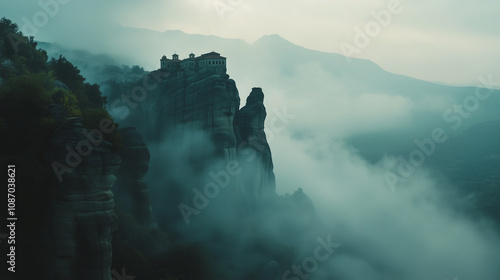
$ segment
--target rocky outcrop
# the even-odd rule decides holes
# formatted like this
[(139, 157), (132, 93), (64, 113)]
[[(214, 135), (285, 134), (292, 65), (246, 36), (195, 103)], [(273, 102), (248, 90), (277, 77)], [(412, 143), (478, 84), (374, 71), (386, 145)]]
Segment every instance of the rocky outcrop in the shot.
[[(130, 110), (130, 116), (120, 123), (124, 126), (133, 126), (144, 135), (145, 141), (153, 146), (161, 146), (167, 153), (161, 158), (163, 169), (160, 176), (167, 177), (169, 194), (172, 204), (172, 213), (178, 212), (177, 206), (180, 201), (192, 201), (192, 186), (204, 187), (210, 178), (203, 178), (211, 171), (217, 172), (226, 169), (226, 162), (238, 160), (236, 140), (233, 124), (234, 116), (239, 108), (240, 102), (239, 94), (234, 81), (226, 74), (221, 74), (207, 69), (196, 73), (175, 77), (161, 71), (152, 72), (146, 83), (151, 85), (156, 81), (161, 81), (155, 89), (148, 92), (147, 98), (140, 102), (134, 110)], [(231, 188), (226, 187), (224, 194), (233, 199), (238, 205), (242, 205), (242, 186), (237, 177), (231, 177)], [(182, 170), (176, 173), (180, 166), (183, 166)]]
[[(197, 74), (174, 77), (156, 70), (150, 77), (162, 77), (162, 81), (156, 90), (151, 91), (145, 100), (141, 102), (136, 110), (131, 110), (132, 116), (121, 124), (135, 126), (143, 133), (147, 141), (159, 143), (163, 146), (174, 147), (170, 154), (183, 153), (181, 157), (188, 160), (188, 168), (193, 175), (185, 178), (178, 178), (169, 184), (170, 189), (178, 188), (180, 195), (180, 201), (191, 200), (193, 186), (203, 187), (210, 178), (200, 178), (212, 171), (224, 170), (227, 162), (236, 161), (243, 172), (231, 177), (231, 188), (226, 187), (224, 193), (240, 207), (246, 208), (255, 206), (255, 202), (275, 195), (275, 180), (270, 149), (264, 131), (264, 123), (266, 112), (263, 102), (263, 93), (261, 88), (254, 88), (243, 108), (239, 111), (240, 99), (235, 82), (226, 74), (219, 74), (212, 71), (201, 71)], [(167, 164), (179, 165), (174, 159)], [(167, 166), (164, 175), (172, 172)], [(172, 174), (171, 178), (180, 176)]]
[(132, 214), (138, 223), (146, 227), (151, 231), (157, 230), (157, 224), (152, 212), (149, 190), (144, 180), (145, 175), (149, 169), (150, 153), (145, 143), (141, 134), (133, 127), (129, 127), (118, 130), (122, 137), (122, 146), (120, 150), (120, 155), (122, 162), (120, 169), (117, 175), (118, 179), (114, 190), (117, 207)]
[(111, 188), (115, 181), (115, 174), (119, 168), (121, 162), (119, 156), (114, 152), (112, 144), (94, 135), (89, 137), (88, 131), (83, 127), (82, 118), (72, 118), (65, 121), (56, 129), (50, 144), (50, 149), (46, 158), (52, 166), (56, 175), (50, 190), (49, 210), (44, 237), (48, 257), (46, 258), (48, 270), (45, 279), (88, 279), (111, 280), (111, 248), (112, 234), (115, 228), (117, 220), (114, 211), (114, 198)]
[(213, 140), (217, 150), (232, 148), (236, 147), (236, 141), (233, 129), (233, 118), (240, 105), (240, 98), (234, 81), (227, 75), (221, 75), (208, 71), (192, 76), (185, 76), (182, 78), (173, 78), (165, 80), (161, 87), (161, 95), (154, 99), (153, 111), (155, 114), (154, 125), (156, 136), (163, 137), (173, 132), (180, 134), (188, 138), (188, 141), (200, 131), (207, 132)]
[(238, 152), (248, 156), (242, 156), (246, 159), (241, 161), (244, 166), (244, 175), (245, 187), (248, 196), (256, 200), (268, 198), (275, 195), (275, 178), (273, 170), (273, 165), (270, 147), (269, 147), (264, 130), (264, 123), (266, 116), (266, 110), (263, 103), (264, 95), (261, 88), (253, 88), (246, 101), (246, 105), (237, 112), (234, 121), (235, 130), (238, 141)]
[[(147, 174), (147, 181), (155, 191), (154, 202), (157, 216), (162, 225), (168, 225), (169, 235), (178, 237), (183, 242), (195, 244), (210, 254), (210, 263), (214, 264), (219, 279), (280, 279), (282, 269), (289, 267), (298, 255), (293, 249), (293, 244), (300, 244), (305, 240), (314, 240), (322, 229), (311, 201), (300, 189), (292, 195), (278, 196), (275, 191), (276, 185), (271, 152), (264, 130), (266, 111), (264, 104), (264, 94), (261, 88), (253, 88), (243, 108), (239, 109), (240, 99), (235, 83), (227, 74), (219, 74), (209, 71), (174, 76), (155, 71), (149, 77), (163, 77), (156, 89), (149, 91), (147, 97), (130, 110), (131, 116), (123, 121), (120, 125), (137, 127), (121, 130), (123, 141), (122, 155), (123, 161), (116, 193), (118, 208), (131, 209), (137, 221), (146, 226), (151, 225), (150, 207), (144, 178), (150, 164), (151, 170)], [(131, 227), (120, 227), (117, 241), (125, 241), (151, 256), (157, 257), (155, 250), (149, 250), (155, 242), (144, 242), (148, 236), (129, 234)], [(257, 256), (258, 261), (249, 265), (247, 260)], [(145, 141), (152, 152), (149, 165), (150, 156), (145, 147)], [(134, 238), (142, 241), (133, 244)], [(137, 130), (144, 135), (144, 142)], [(235, 244), (250, 244), (242, 247)], [(145, 84), (151, 84), (152, 80), (147, 80)]]

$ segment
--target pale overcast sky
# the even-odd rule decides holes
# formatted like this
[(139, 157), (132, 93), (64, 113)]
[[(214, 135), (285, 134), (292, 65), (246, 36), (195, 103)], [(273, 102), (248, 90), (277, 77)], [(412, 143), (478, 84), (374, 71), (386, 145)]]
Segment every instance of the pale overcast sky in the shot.
[[(50, 15), (47, 24), (36, 33), (37, 40), (63, 42), (70, 39), (71, 30), (75, 30), (75, 36), (88, 36), (89, 39), (107, 40), (99, 35), (102, 27), (112, 23), (161, 31), (173, 30), (231, 38), (239, 38), (251, 43), (263, 35), (277, 34), (298, 45), (325, 52), (343, 53), (341, 43), (350, 44), (358, 49), (351, 56), (370, 59), (388, 71), (430, 81), (437, 81), (455, 84), (476, 84), (478, 76), (493, 75), (493, 80), (500, 80), (500, 1), (490, 0), (467, 1), (463, 0), (418, 0), (362, 0), (358, 1), (338, 0), (299, 0), (277, 1), (253, 0), (153, 0), (149, 1), (115, 0), (104, 1), (90, 0), (46, 0), (34, 1), (23, 0), (19, 1), (1, 1), (0, 14), (23, 26), (23, 16), (33, 22), (33, 18), (42, 8), (39, 3), (61, 3), (58, 11)], [(372, 28), (372, 36), (365, 45), (355, 44), (356, 27), (364, 30), (367, 25)], [(374, 15), (382, 10), (390, 11), (391, 18), (385, 26), (373, 25)]]

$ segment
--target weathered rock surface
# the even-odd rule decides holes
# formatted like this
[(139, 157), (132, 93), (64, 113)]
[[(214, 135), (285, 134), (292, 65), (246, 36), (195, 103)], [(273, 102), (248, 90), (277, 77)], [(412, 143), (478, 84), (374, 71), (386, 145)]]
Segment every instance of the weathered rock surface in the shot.
[(153, 140), (155, 141), (162, 140), (174, 133), (189, 136), (191, 131), (204, 131), (209, 132), (221, 147), (235, 147), (235, 142), (232, 121), (240, 103), (238, 92), (234, 81), (226, 74), (220, 74), (210, 71), (201, 71), (193, 75), (186, 75), (175, 77), (160, 71), (156, 71), (146, 78), (144, 84), (157, 84), (152, 90), (148, 91), (146, 97), (130, 110), (130, 116), (121, 122), (123, 125), (136, 127), (144, 136), (147, 141)]
[[(157, 88), (149, 92), (147, 98), (139, 103), (138, 107), (131, 111), (131, 116), (120, 123), (125, 126), (135, 126), (143, 135), (148, 144), (159, 144), (168, 151), (163, 158), (163, 170), (161, 176), (165, 176), (171, 179), (168, 184), (169, 194), (174, 201), (172, 212), (178, 212), (179, 201), (186, 201), (191, 199), (192, 195), (191, 190), (193, 186), (203, 187), (210, 178), (201, 178), (211, 171), (218, 172), (220, 166), (215, 166), (218, 162), (223, 171), (226, 162), (237, 159), (236, 139), (233, 124), (234, 116), (239, 108), (240, 102), (239, 94), (234, 81), (226, 74), (222, 74), (207, 70), (198, 72), (194, 75), (186, 75), (175, 77), (159, 71), (153, 73), (147, 83), (151, 84), (155, 81), (161, 81)], [(234, 203), (242, 205), (243, 188), (239, 179), (231, 177), (231, 188), (227, 187), (223, 194), (239, 201)], [(152, 77), (161, 78), (156, 80)]]
[(149, 169), (150, 153), (145, 143), (141, 134), (133, 127), (119, 129), (122, 139), (122, 146), (120, 150), (120, 155), (122, 162), (117, 177), (117, 182), (114, 191), (117, 207), (132, 214), (138, 223), (146, 227), (152, 231), (157, 229), (157, 223), (153, 215), (148, 187), (143, 179)]
[[(151, 84), (156, 80), (161, 82), (156, 89), (148, 92), (147, 98), (138, 103), (137, 108), (131, 110), (131, 116), (121, 123), (122, 125), (135, 126), (144, 136), (148, 143), (158, 143), (169, 151), (166, 155), (178, 154), (178, 159), (171, 159), (165, 164), (163, 175), (171, 177), (168, 187), (176, 208), (180, 201), (185, 202), (192, 200), (192, 187), (196, 186), (203, 191), (203, 187), (213, 179), (206, 175), (212, 172), (216, 173), (226, 169), (226, 163), (235, 161), (242, 171), (230, 176), (230, 187), (225, 187), (222, 196), (227, 198), (228, 203), (232, 203), (242, 211), (252, 211), (256, 201), (275, 196), (275, 180), (270, 149), (264, 131), (264, 123), (266, 112), (263, 102), (263, 91), (259, 88), (254, 88), (247, 100), (246, 106), (239, 110), (240, 98), (235, 82), (226, 74), (222, 74), (211, 71), (201, 71), (195, 74), (175, 76), (157, 71), (152, 73), (146, 84)], [(180, 159), (189, 163), (178, 173), (173, 170), (180, 169)], [(249, 155), (253, 155), (250, 160)]]
[[(116, 216), (114, 212), (114, 198), (111, 188), (116, 179), (114, 175), (119, 168), (121, 160), (113, 150), (112, 144), (102, 139), (98, 145), (90, 145), (89, 139), (85, 135), (86, 130), (83, 126), (81, 118), (71, 118), (62, 123), (55, 131), (47, 157), (52, 166), (55, 162), (72, 168), (63, 173), (59, 170), (60, 176), (54, 179), (50, 192), (50, 197), (48, 219), (44, 236), (48, 258), (48, 274), (45, 279), (86, 279), (111, 280), (111, 248), (112, 234), (116, 225)], [(79, 155), (77, 151), (84, 155)]]
[[(189, 75), (163, 75), (163, 81), (130, 111), (132, 115), (120, 123), (125, 126), (133, 126), (144, 135), (145, 141), (152, 152), (147, 181), (157, 195), (153, 198), (159, 221), (167, 223), (171, 236), (181, 236), (183, 242), (198, 244), (210, 255), (210, 262), (217, 266), (214, 270), (220, 279), (280, 279), (282, 269), (289, 267), (298, 255), (293, 250), (293, 244), (302, 244), (304, 240), (314, 240), (322, 229), (310, 199), (300, 190), (285, 197), (276, 195), (276, 186), (271, 152), (264, 130), (266, 111), (264, 104), (264, 94), (261, 88), (253, 88), (243, 108), (239, 109), (240, 99), (235, 83), (228, 75), (208, 71)], [(131, 177), (125, 181), (132, 182), (130, 187), (123, 188), (120, 177), (119, 187), (131, 193), (139, 191), (141, 199), (131, 205), (149, 205), (142, 191), (145, 187), (141, 178), (146, 174), (149, 158), (146, 153), (142, 142), (136, 139), (137, 135), (130, 130), (122, 132), (124, 140), (123, 168), (120, 176)], [(152, 79), (161, 77), (161, 71), (152, 72)], [(266, 259), (248, 265), (253, 257)], [(242, 248), (234, 244), (251, 244)], [(128, 137), (135, 140), (127, 144)], [(141, 248), (145, 248), (144, 244), (137, 244)], [(267, 263), (271, 258), (277, 261)], [(132, 148), (126, 152), (128, 144)]]
[(227, 75), (221, 75), (210, 72), (206, 72), (193, 76), (187, 76), (177, 79), (168, 79), (162, 86), (162, 95), (155, 103), (154, 111), (157, 117), (155, 127), (159, 133), (178, 132), (181, 128), (185, 137), (194, 137), (196, 132), (201, 130), (210, 134), (217, 150), (231, 148), (235, 148), (236, 142), (233, 126), (233, 118), (240, 105), (240, 98), (234, 81)]
[[(261, 88), (253, 88), (247, 99), (246, 105), (237, 112), (235, 118), (234, 123), (238, 141), (238, 151), (243, 154), (252, 156), (242, 156), (246, 159), (241, 161), (245, 166), (243, 175), (245, 183), (245, 188), (248, 196), (256, 200), (264, 199), (275, 195), (275, 178), (273, 170), (273, 165), (270, 147), (269, 147), (264, 130), (264, 123), (266, 116), (266, 110), (263, 103), (264, 95)], [(250, 148), (254, 153), (248, 151)]]

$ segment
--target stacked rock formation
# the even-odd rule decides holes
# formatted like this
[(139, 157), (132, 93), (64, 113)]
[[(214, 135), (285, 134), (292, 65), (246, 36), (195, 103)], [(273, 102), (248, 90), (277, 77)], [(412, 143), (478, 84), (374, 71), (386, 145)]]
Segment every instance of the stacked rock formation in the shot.
[[(275, 195), (275, 178), (273, 170), (273, 165), (270, 147), (269, 147), (264, 130), (264, 123), (266, 116), (266, 110), (263, 103), (264, 95), (261, 88), (253, 88), (247, 99), (246, 105), (237, 112), (235, 118), (234, 123), (238, 141), (238, 151), (242, 154), (251, 156), (246, 156), (246, 160), (240, 160), (245, 165), (244, 174), (245, 188), (248, 196), (256, 200), (268, 198)], [(251, 152), (245, 151), (250, 149)]]
[(81, 118), (71, 118), (63, 122), (55, 131), (47, 157), (57, 175), (51, 188), (47, 226), (44, 232), (44, 237), (48, 256), (46, 260), (48, 269), (45, 279), (86, 279), (111, 280), (111, 246), (112, 234), (116, 226), (116, 216), (114, 212), (114, 198), (111, 188), (116, 179), (114, 175), (120, 167), (121, 160), (114, 150), (112, 144), (94, 135), (89, 137), (89, 132), (84, 128)]
[(194, 136), (197, 131), (202, 131), (210, 134), (218, 150), (226, 149), (235, 147), (236, 143), (233, 127), (233, 118), (240, 105), (240, 98), (234, 81), (227, 75), (223, 75), (207, 72), (190, 77), (189, 75), (179, 79), (167, 79), (162, 86), (161, 91), (161, 95), (154, 102), (154, 106), (153, 111), (156, 117), (153, 131), (160, 134), (158, 136), (162, 137), (171, 132), (179, 133), (179, 131), (188, 138)]
[(122, 162), (120, 169), (117, 176), (117, 186), (114, 190), (116, 198), (116, 203), (119, 208), (132, 213), (137, 222), (152, 231), (157, 230), (157, 224), (152, 212), (152, 208), (150, 200), (149, 190), (144, 180), (145, 175), (149, 169), (150, 153), (145, 143), (141, 134), (133, 127), (129, 127), (118, 130), (122, 137), (122, 146), (120, 150), (120, 155)]
[[(174, 174), (176, 169), (166, 167), (162, 175), (172, 178), (168, 184), (172, 197), (178, 195), (172, 205), (172, 213), (178, 212), (178, 201), (192, 202), (192, 187), (196, 186), (201, 189), (212, 179), (205, 177), (211, 171), (216, 173), (225, 170), (227, 162), (238, 161), (236, 139), (233, 123), (235, 114), (239, 108), (240, 102), (239, 94), (234, 81), (226, 74), (222, 74), (207, 70), (198, 72), (194, 75), (185, 75), (181, 77), (166, 77), (156, 90), (151, 92), (148, 96), (123, 124), (137, 127), (143, 134), (148, 143), (155, 144), (160, 143), (161, 146), (172, 150), (163, 159), (167, 165), (180, 166), (178, 161), (187, 162), (182, 171), (192, 175)], [(220, 195), (228, 197), (227, 202), (237, 204), (239, 208), (244, 202), (243, 186), (239, 176), (230, 176), (230, 187), (226, 187)], [(176, 158), (167, 158), (175, 154)]]
[[(231, 187), (226, 187), (223, 193), (238, 205), (247, 209), (254, 206), (255, 202), (275, 195), (275, 182), (271, 152), (264, 131), (266, 112), (263, 102), (264, 95), (261, 88), (253, 88), (245, 106), (239, 111), (240, 99), (235, 82), (226, 74), (221, 74), (210, 71), (202, 71), (193, 75), (184, 75), (180, 77), (165, 76), (158, 88), (151, 92), (148, 96), (123, 124), (137, 127), (150, 143), (159, 142), (179, 152), (189, 161), (189, 168), (195, 175), (178, 179), (173, 183), (168, 183), (171, 189), (177, 183), (182, 201), (191, 200), (193, 186), (203, 187), (211, 178), (197, 178), (212, 171), (216, 173), (225, 169), (226, 163), (235, 161), (243, 172), (230, 177)], [(162, 76), (161, 72), (151, 74), (153, 76)], [(178, 164), (172, 160), (169, 164)], [(164, 170), (167, 175), (170, 170)], [(173, 174), (174, 178), (179, 174)]]

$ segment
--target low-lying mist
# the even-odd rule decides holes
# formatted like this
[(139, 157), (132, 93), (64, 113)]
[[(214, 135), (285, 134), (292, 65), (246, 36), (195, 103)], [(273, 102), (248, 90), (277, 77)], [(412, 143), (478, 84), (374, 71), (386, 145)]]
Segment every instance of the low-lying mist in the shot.
[[(283, 202), (299, 189), (310, 198), (320, 222), (308, 222), (309, 214), (301, 216), (301, 210), (286, 212), (281, 208), (260, 208), (252, 205), (244, 189), (232, 189), (241, 185), (234, 181), (217, 195), (198, 213), (189, 216), (189, 225), (183, 217), (178, 204), (185, 203), (196, 210), (192, 203), (195, 193), (190, 189), (197, 187), (203, 193), (203, 186), (215, 180), (209, 174), (224, 171), (226, 162), (221, 159), (207, 163), (198, 161), (213, 152), (210, 136), (200, 131), (191, 133), (189, 138), (168, 137), (163, 142), (149, 145), (152, 156), (147, 180), (152, 196), (153, 206), (158, 219), (168, 219), (170, 227), (186, 241), (202, 245), (216, 261), (211, 270), (222, 271), (231, 280), (250, 269), (261, 268), (273, 261), (280, 263), (281, 279), (491, 279), (496, 279), (500, 275), (499, 260), (500, 235), (495, 224), (486, 217), (468, 215), (449, 181), (424, 163), (402, 181), (392, 186), (386, 177), (389, 169), (402, 163), (396, 156), (388, 155), (378, 162), (370, 163), (342, 137), (337, 136), (334, 124), (330, 127), (310, 116), (302, 118), (300, 112), (285, 109), (286, 113), (295, 115), (283, 129), (268, 130), (269, 142), (272, 150), (277, 184), (276, 190)], [(311, 261), (319, 238), (339, 244), (325, 261), (316, 260), (317, 267)], [(275, 250), (292, 258), (287, 260), (273, 259), (273, 253), (263, 254), (254, 247), (263, 246), (268, 250)], [(266, 104), (268, 108), (268, 121), (283, 113)], [(384, 124), (386, 119), (382, 116), (373, 125)], [(247, 159), (241, 153), (235, 161)], [(297, 100), (288, 98), (287, 105)], [(302, 132), (301, 127), (307, 127), (307, 133)], [(227, 201), (235, 202), (230, 207)], [(396, 116), (396, 120), (407, 121)], [(293, 104), (286, 108), (295, 108)]]
[[(199, 214), (190, 214), (188, 226), (179, 208), (181, 202), (193, 207), (194, 187), (200, 188), (214, 180), (210, 172), (217, 173), (226, 169), (227, 162), (215, 159), (211, 163), (199, 160), (214, 150), (209, 136), (202, 131), (192, 132), (188, 140), (174, 134), (157, 143), (147, 143), (151, 153), (150, 170), (146, 177), (158, 222), (169, 228), (170, 235), (205, 248), (212, 260), (212, 271), (217, 271), (232, 279), (248, 270), (279, 266), (280, 279), (499, 279), (500, 239), (498, 223), (481, 214), (472, 214), (468, 211), (479, 206), (459, 193), (453, 179), (436, 170), (436, 164), (429, 164), (443, 148), (443, 144), (435, 142), (435, 153), (424, 153), (412, 172), (403, 176), (396, 171), (402, 165), (409, 164), (412, 151), (419, 149), (414, 140), (432, 139), (436, 128), (445, 132), (440, 139), (458, 137), (469, 128), (487, 121), (498, 121), (499, 94), (497, 90), (481, 89), (495, 84), (492, 76), (478, 76), (478, 87), (446, 87), (388, 73), (367, 61), (354, 61), (349, 65), (335, 55), (315, 52), (287, 44), (274, 48), (275, 37), (267, 39), (250, 46), (223, 47), (218, 38), (217, 45), (230, 55), (229, 74), (235, 79), (243, 99), (249, 87), (258, 86), (263, 88), (267, 112), (266, 133), (273, 156), (278, 207), (257, 207), (250, 202), (247, 190), (231, 188), (242, 183), (234, 181), (213, 198)], [(314, 254), (319, 238), (324, 239), (339, 245), (325, 260), (316, 259)], [(307, 195), (315, 208), (297, 207), (288, 212), (283, 210), (296, 202), (301, 193)], [(246, 161), (246, 154), (237, 153), (237, 161)], [(473, 145), (469, 147), (472, 154), (480, 147)], [(312, 208), (315, 215), (300, 213)], [(318, 215), (319, 221), (309, 222), (310, 217)], [(236, 223), (237, 217), (253, 217)], [(227, 200), (234, 202), (234, 208), (228, 208)], [(253, 168), (251, 164), (244, 167), (249, 171)]]

